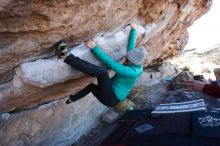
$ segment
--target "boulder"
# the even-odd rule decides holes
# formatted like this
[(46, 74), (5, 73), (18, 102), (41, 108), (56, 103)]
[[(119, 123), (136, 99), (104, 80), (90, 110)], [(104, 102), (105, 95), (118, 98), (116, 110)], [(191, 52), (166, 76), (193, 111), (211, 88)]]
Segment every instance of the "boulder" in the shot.
[(31, 145), (43, 145), (41, 146), (55, 145), (59, 146), (64, 145), (70, 145), (80, 138), (83, 134), (87, 133), (99, 123), (101, 114), (106, 111), (106, 107), (99, 102), (95, 97), (90, 94), (84, 98), (76, 102), (66, 105), (65, 100), (67, 99), (58, 100), (45, 104), (33, 109), (14, 113), (0, 113), (0, 145), (26, 146)]
[[(42, 0), (34, 1), (14, 0), (1, 0), (0, 3), (0, 92), (0, 110), (1, 114), (0, 125), (0, 145), (70, 145), (76, 141), (81, 135), (85, 134), (93, 127), (97, 124), (99, 115), (106, 110), (96, 99), (87, 97), (76, 102), (70, 105), (65, 105), (63, 98), (75, 93), (91, 83), (95, 83), (95, 79), (71, 68), (60, 59), (57, 59), (54, 54), (54, 44), (60, 40), (65, 39), (68, 47), (71, 48), (71, 53), (81, 58), (97, 65), (103, 65), (90, 53), (89, 49), (85, 47), (84, 41), (88, 39), (92, 38), (111, 56), (117, 61), (126, 55), (126, 48), (130, 27), (128, 26), (131, 21), (135, 21), (138, 25), (138, 37), (137, 46), (143, 45), (148, 53), (143, 67), (148, 67), (160, 63), (167, 58), (175, 55), (183, 49), (187, 42), (188, 38), (187, 28), (197, 19), (208, 11), (212, 4), (212, 0), (195, 0), (191, 1), (185, 0), (128, 0), (123, 0), (119, 1), (111, 0), (90, 0), (85, 1), (77, 0), (52, 0), (48, 1)], [(151, 93), (156, 92), (152, 90)]]
[(168, 61), (165, 61), (161, 64), (155, 64), (152, 66), (145, 68), (143, 73), (141, 77), (138, 80), (135, 85), (138, 86), (138, 85), (151, 86), (158, 84), (158, 83), (166, 81), (167, 78), (172, 77), (178, 74), (178, 73), (182, 71), (173, 65)]
[[(138, 0), (116, 2), (111, 0), (103, 2), (98, 0), (85, 3), (78, 1), (73, 1), (65, 0), (63, 1), (53, 1), (49, 2), (43, 1), (32, 2), (18, 1), (14, 1), (1, 2), (0, 9), (1, 7), (0, 37), (1, 41), (0, 46), (5, 48), (0, 49), (1, 67), (0, 71), (2, 84), (0, 86), (0, 103), (1, 105), (0, 112), (5, 112), (33, 107), (38, 105), (70, 95), (70, 89), (74, 93), (86, 86), (84, 83), (89, 83), (88, 78), (84, 77), (80, 72), (73, 70), (67, 65), (52, 55), (54, 51), (53, 48), (54, 43), (61, 39), (67, 40), (68, 47), (72, 48), (72, 53), (88, 61), (98, 65), (100, 64), (85, 46), (83, 41), (94, 36), (98, 44), (117, 61), (126, 55), (126, 46), (130, 28), (126, 27), (133, 18), (138, 24), (139, 37), (136, 45), (144, 45), (148, 53), (144, 66), (148, 66), (155, 63), (160, 62), (166, 58), (175, 54), (184, 47), (187, 41), (187, 29), (194, 21), (208, 10), (211, 4), (211, 0), (203, 1), (199, 0), (193, 1), (168, 1), (162, 0), (158, 2), (152, 1), (147, 2)], [(6, 82), (5, 81), (13, 75), (13, 80)], [(66, 90), (58, 92), (61, 88)], [(78, 80), (81, 82), (80, 86)]]

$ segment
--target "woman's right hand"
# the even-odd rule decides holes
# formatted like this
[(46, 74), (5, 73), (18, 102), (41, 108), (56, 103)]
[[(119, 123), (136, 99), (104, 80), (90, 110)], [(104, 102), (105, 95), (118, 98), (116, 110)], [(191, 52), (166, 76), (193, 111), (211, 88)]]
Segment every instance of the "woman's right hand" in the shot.
[(134, 23), (132, 23), (130, 24), (131, 28), (136, 29), (137, 27), (138, 26)]
[(86, 46), (91, 49), (93, 49), (96, 45), (96, 44), (93, 40), (89, 39), (91, 40), (86, 41)]

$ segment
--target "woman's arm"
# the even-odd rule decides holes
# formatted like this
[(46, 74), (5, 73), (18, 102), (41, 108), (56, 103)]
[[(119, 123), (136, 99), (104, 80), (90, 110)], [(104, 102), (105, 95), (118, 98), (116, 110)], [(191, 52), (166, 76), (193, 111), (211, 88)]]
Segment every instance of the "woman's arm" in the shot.
[(137, 28), (136, 24), (132, 23), (131, 26), (132, 30), (131, 28), (128, 44), (128, 45), (127, 49), (128, 47), (127, 51), (130, 51), (135, 48), (137, 36), (137, 33), (136, 26)]
[(114, 71), (119, 74), (126, 76), (136, 76), (142, 74), (142, 70), (138, 70), (132, 69), (132, 68), (121, 64), (114, 60), (107, 54), (97, 45), (91, 50), (94, 55), (101, 61), (109, 67)]
[(209, 95), (220, 98), (220, 87), (218, 86), (211, 85), (207, 84), (206, 83), (203, 89), (203, 93), (209, 94)]
[[(97, 45), (91, 40), (90, 40), (86, 42), (86, 45), (90, 48), (91, 48), (92, 53), (101, 61), (109, 67), (114, 71), (119, 74), (121, 74), (125, 76), (136, 76), (142, 74), (142, 69), (133, 69), (130, 67), (123, 65), (119, 63), (114, 60), (107, 54)], [(131, 28), (129, 40), (128, 45), (128, 50), (131, 50), (135, 48), (136, 38), (137, 33), (136, 28), (136, 24), (132, 23), (131, 25), (130, 23)]]
[(183, 83), (184, 87), (190, 90), (202, 92), (209, 95), (216, 97), (219, 97), (220, 99), (220, 87), (218, 86), (216, 86), (204, 83), (204, 82), (193, 80), (189, 80), (191, 81), (186, 81)]

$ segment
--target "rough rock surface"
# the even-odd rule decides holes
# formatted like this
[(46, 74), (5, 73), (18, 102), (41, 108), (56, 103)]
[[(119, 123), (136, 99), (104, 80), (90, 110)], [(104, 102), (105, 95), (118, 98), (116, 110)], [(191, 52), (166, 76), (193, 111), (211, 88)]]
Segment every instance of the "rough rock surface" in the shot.
[[(62, 59), (57, 59), (57, 57), (49, 59), (40, 59), (36, 61), (24, 63), (19, 66), (21, 67), (16, 68), (16, 71), (17, 75), (28, 83), (41, 87), (46, 87), (66, 80), (71, 79), (75, 79), (81, 77), (82, 77), (82, 73), (76, 70), (72, 69), (72, 67), (65, 63), (64, 63)], [(123, 31), (119, 31), (115, 33), (108, 33), (101, 37), (95, 37), (94, 40), (105, 52), (111, 55), (111, 57), (118, 61), (122, 59), (126, 54), (128, 39), (130, 28), (126, 27)], [(97, 60), (93, 54), (91, 52), (89, 48), (88, 49), (84, 43), (82, 44), (77, 46), (73, 48), (70, 52), (70, 53), (80, 57), (82, 59), (86, 61), (92, 62), (92, 63), (97, 65), (101, 65), (101, 62)], [(144, 33), (144, 28), (140, 26), (139, 26), (137, 30), (138, 30), (139, 34), (140, 35)], [(118, 53), (113, 53), (116, 52)]]
[[(5, 112), (11, 111), (16, 109), (32, 107), (39, 104), (67, 96), (70, 92), (65, 92), (43, 96), (38, 90), (46, 90), (50, 89), (54, 92), (56, 86), (67, 89), (72, 88), (73, 92), (79, 90), (78, 86), (67, 86), (61, 83), (67, 80), (75, 85), (75, 80), (70, 80), (75, 78), (81, 77), (79, 72), (73, 71), (61, 61), (54, 58), (48, 58), (53, 48), (53, 44), (59, 40), (65, 38), (70, 46), (74, 44), (79, 43), (92, 36), (105, 34), (94, 39), (100, 44), (117, 60), (126, 55), (126, 44), (128, 36), (128, 28), (123, 28), (134, 18), (142, 24), (143, 28), (139, 30), (140, 35), (138, 43), (144, 45), (148, 52), (148, 56), (145, 63), (145, 66), (164, 59), (175, 54), (184, 47), (186, 42), (187, 28), (200, 16), (207, 11), (211, 4), (211, 1), (203, 1), (199, 0), (191, 1), (168, 1), (162, 0), (158, 2), (152, 0), (147, 2), (138, 0), (116, 2), (111, 0), (103, 2), (98, 0), (86, 2), (76, 1), (65, 1), (53, 1), (49, 2), (43, 1), (34, 1), (30, 2), (22, 1), (6, 1), (1, 3), (0, 42), (0, 48), (1, 77), (3, 82), (10, 78), (13, 68), (15, 68), (15, 74), (12, 81), (8, 81), (0, 86), (0, 102), (2, 106), (0, 111)], [(73, 48), (78, 56), (84, 58), (94, 63), (97, 63), (85, 47), (81, 43)], [(35, 59), (46, 57), (49, 59)], [(110, 34), (106, 31), (112, 30)]]
[(161, 65), (159, 64), (149, 67), (145, 68), (145, 69), (142, 75), (138, 80), (136, 83), (136, 86), (140, 85), (151, 86), (160, 83), (161, 81), (165, 81), (167, 77), (172, 76), (174, 76), (180, 72), (182, 72), (179, 69), (174, 66), (169, 62), (168, 61), (164, 61)]
[(20, 146), (25, 145), (25, 146), (32, 145), (36, 145), (47, 146), (51, 145), (56, 146), (70, 145), (78, 139), (80, 138), (80, 136), (88, 132), (97, 125), (100, 121), (100, 116), (102, 112), (106, 111), (106, 107), (99, 102), (92, 95), (88, 95), (88, 96), (72, 104), (66, 105), (65, 100), (59, 100), (51, 102), (34, 109), (17, 113), (4, 113), (0, 114), (0, 145)]
[[(211, 5), (212, 0), (193, 0), (189, 1), (185, 0), (124, 0), (120, 1), (110, 0), (87, 0), (83, 1), (79, 0), (53, 0), (47, 1), (41, 0), (35, 1), (13, 0), (2, 0), (0, 3), (0, 92), (0, 111), (4, 118), (0, 120), (1, 126), (3, 130), (0, 130), (1, 144), (8, 145), (41, 145), (48, 145), (44, 137), (51, 139), (57, 139), (53, 145), (67, 145), (74, 141), (85, 132), (90, 129), (97, 119), (98, 113), (90, 111), (102, 111), (100, 106), (94, 106), (99, 103), (95, 100), (93, 104), (83, 102), (79, 102), (78, 106), (84, 110), (74, 108), (71, 110), (58, 101), (56, 106), (48, 106), (48, 111), (59, 111), (61, 106), (68, 111), (64, 119), (61, 111), (56, 116), (57, 121), (52, 118), (46, 118), (45, 127), (38, 126), (31, 131), (28, 126), (24, 121), (30, 121), (30, 125), (35, 123), (35, 121), (44, 121), (44, 116), (47, 116), (47, 112), (42, 111), (38, 112), (38, 106), (56, 100), (61, 99), (80, 90), (88, 84), (94, 82), (94, 78), (92, 78), (72, 69), (54, 56), (54, 50), (53, 45), (59, 40), (64, 39), (67, 41), (68, 47), (72, 48), (72, 53), (95, 64), (102, 65), (91, 54), (82, 42), (93, 37), (115, 60), (119, 60), (126, 55), (126, 46), (130, 27), (125, 27), (134, 19), (139, 25), (138, 33), (139, 31), (138, 45), (142, 45), (146, 48), (148, 55), (144, 65), (147, 66), (160, 62), (170, 56), (174, 55), (184, 48), (188, 37), (187, 28), (197, 19), (202, 15), (207, 12)], [(68, 128), (60, 129), (56, 125), (63, 124), (63, 119), (67, 121), (73, 120), (70, 111), (76, 112), (80, 118), (78, 123), (90, 122), (87, 127), (83, 128), (84, 124), (73, 123), (74, 131), (70, 141), (65, 142), (66, 138), (65, 136), (69, 134)], [(91, 115), (83, 116), (87, 111)], [(8, 118), (9, 112), (13, 113)], [(50, 130), (49, 125), (54, 125)], [(54, 133), (54, 138), (49, 134)], [(71, 125), (68, 122), (67, 127)]]

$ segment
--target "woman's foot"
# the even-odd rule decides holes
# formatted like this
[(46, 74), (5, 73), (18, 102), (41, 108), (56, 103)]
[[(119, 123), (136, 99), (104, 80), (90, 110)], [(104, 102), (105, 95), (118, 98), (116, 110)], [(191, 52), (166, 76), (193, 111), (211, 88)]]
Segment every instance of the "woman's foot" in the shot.
[(55, 53), (59, 58), (63, 58), (66, 57), (67, 53), (68, 53), (68, 49), (64, 40), (62, 40), (58, 42), (55, 44)]
[(96, 44), (93, 40), (89, 39), (91, 40), (86, 41), (86, 46), (91, 49), (93, 49), (96, 45)]

